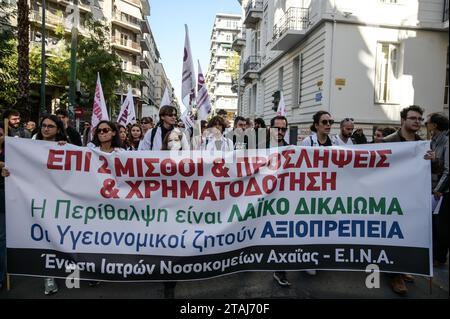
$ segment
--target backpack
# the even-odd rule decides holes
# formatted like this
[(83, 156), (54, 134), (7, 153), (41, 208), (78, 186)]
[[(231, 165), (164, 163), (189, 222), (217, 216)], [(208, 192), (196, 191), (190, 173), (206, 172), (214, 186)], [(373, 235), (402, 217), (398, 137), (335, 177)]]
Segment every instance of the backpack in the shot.
[(150, 150), (154, 150), (153, 149), (154, 140), (158, 127), (161, 125), (157, 124), (152, 130), (150, 140)]

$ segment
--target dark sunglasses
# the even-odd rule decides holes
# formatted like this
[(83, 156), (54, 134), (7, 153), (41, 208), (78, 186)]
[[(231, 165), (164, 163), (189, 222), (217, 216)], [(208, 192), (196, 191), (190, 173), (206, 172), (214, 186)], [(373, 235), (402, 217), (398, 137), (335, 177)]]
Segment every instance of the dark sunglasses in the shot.
[(334, 124), (334, 120), (323, 120), (322, 119), (321, 124), (326, 125), (330, 125), (330, 126)]
[(274, 127), (272, 128), (277, 129), (283, 132), (286, 132), (287, 130), (287, 128), (283, 127)]
[(166, 114), (163, 116), (175, 117), (178, 115), (176, 113), (172, 113), (170, 114)]
[(352, 118), (346, 118), (344, 119), (346, 122), (349, 121), (354, 122), (354, 119)]
[(102, 129), (97, 129), (97, 134), (101, 134), (101, 133), (105, 134), (113, 130), (109, 128), (104, 128)]

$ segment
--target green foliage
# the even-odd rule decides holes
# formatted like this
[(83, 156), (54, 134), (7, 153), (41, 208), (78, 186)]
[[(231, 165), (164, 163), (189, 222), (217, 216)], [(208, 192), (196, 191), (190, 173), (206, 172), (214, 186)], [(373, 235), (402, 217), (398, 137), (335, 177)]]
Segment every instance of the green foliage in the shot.
[(17, 99), (17, 76), (18, 78), (17, 69), (17, 41), (10, 36), (4, 33), (0, 33), (0, 107), (2, 110), (7, 108), (11, 106), (16, 103)]
[[(109, 29), (100, 22), (90, 20), (85, 23), (90, 32), (90, 37), (79, 36), (77, 55), (77, 77), (80, 81), (82, 90), (86, 98), (81, 99), (85, 107), (92, 107), (97, 77), (97, 73), (100, 74), (104, 95), (108, 106), (112, 106), (112, 113), (118, 108), (118, 100), (116, 96), (121, 80), (125, 84), (142, 80), (142, 76), (123, 73), (121, 66), (121, 60), (119, 56), (111, 52), (109, 41)], [(18, 58), (17, 47), (18, 43), (12, 32), (0, 28), (0, 110), (14, 104), (17, 100)], [(70, 71), (70, 37), (64, 37), (64, 30), (56, 30), (56, 34), (62, 41), (53, 49), (47, 49), (46, 66), (46, 84), (54, 86), (67, 87), (69, 83)], [(41, 49), (40, 44), (31, 44), (29, 57), (30, 67), (30, 83), (39, 84), (41, 80)], [(63, 90), (60, 96), (53, 96), (60, 99), (60, 105), (67, 105), (68, 93)], [(39, 92), (30, 92), (31, 95), (39, 95)]]
[[(55, 86), (67, 86), (69, 82), (70, 60), (70, 54), (66, 47), (59, 45), (58, 49), (49, 50), (47, 51), (46, 64), (46, 83)], [(30, 49), (30, 83), (40, 83), (41, 79), (41, 49), (39, 45), (33, 45)]]
[(119, 84), (124, 75), (121, 68), (121, 60), (119, 56), (111, 52), (110, 48), (110, 44), (108, 40), (109, 29), (100, 22), (91, 20), (87, 22), (87, 26), (90, 31), (90, 37), (80, 38), (78, 45), (78, 54), (77, 77), (81, 82), (83, 91), (89, 93), (89, 103), (93, 103), (98, 72), (100, 75), (103, 91), (107, 105), (110, 106), (113, 114), (118, 105), (116, 94)]
[(17, 11), (15, 6), (7, 3), (0, 0), (0, 113), (3, 109), (7, 108), (16, 103), (17, 98), (16, 90), (18, 73), (17, 75), (17, 61), (16, 42), (13, 41), (14, 38), (13, 29), (9, 27), (11, 19), (17, 16)]
[(240, 58), (239, 54), (234, 51), (233, 50), (233, 54), (227, 58), (226, 65), (227, 63), (226, 72), (229, 73), (232, 79), (237, 79), (239, 75)]

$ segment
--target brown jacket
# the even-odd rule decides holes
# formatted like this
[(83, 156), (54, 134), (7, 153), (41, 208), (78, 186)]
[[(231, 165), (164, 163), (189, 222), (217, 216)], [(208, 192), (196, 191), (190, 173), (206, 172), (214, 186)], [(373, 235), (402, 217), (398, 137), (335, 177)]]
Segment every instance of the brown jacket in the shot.
[[(405, 142), (406, 140), (401, 134), (401, 130), (399, 129), (398, 131), (390, 135), (383, 138), (383, 142), (389, 143), (396, 142)], [(421, 139), (419, 135), (415, 134), (415, 141), (420, 141)]]

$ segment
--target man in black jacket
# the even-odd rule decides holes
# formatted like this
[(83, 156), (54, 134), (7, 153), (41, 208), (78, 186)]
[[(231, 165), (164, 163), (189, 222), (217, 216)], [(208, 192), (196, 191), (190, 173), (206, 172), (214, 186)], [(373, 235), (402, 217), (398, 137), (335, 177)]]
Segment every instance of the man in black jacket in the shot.
[(63, 109), (57, 109), (55, 113), (59, 119), (63, 122), (69, 142), (70, 143), (78, 146), (82, 146), (81, 136), (77, 130), (73, 128), (69, 125), (69, 115), (67, 110)]

